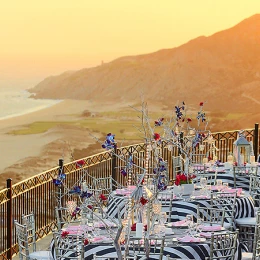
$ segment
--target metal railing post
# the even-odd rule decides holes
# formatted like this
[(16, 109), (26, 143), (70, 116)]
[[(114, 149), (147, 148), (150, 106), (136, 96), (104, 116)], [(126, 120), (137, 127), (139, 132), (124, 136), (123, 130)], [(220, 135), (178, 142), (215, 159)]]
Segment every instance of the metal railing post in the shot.
[[(65, 206), (63, 204), (63, 199), (64, 189), (63, 185), (59, 185), (57, 189), (58, 191), (57, 190), (58, 194), (57, 193), (58, 201), (58, 208)], [(64, 166), (64, 161), (63, 159), (59, 159), (59, 175), (63, 173), (64, 173), (63, 164)]]
[(254, 140), (253, 138), (254, 144), (254, 150), (255, 160), (256, 162), (258, 158), (258, 154), (259, 150), (258, 152), (259, 142), (259, 124), (257, 123), (255, 123), (254, 136)]
[[(114, 150), (114, 151), (112, 155), (112, 179), (116, 181), (117, 182), (118, 180), (116, 172), (117, 160), (117, 153), (118, 153), (117, 149), (117, 145), (115, 143)], [(116, 186), (114, 185), (112, 185), (112, 190), (115, 190), (116, 188)]]
[(7, 234), (7, 250), (8, 248), (7, 255), (7, 259), (11, 260), (12, 258), (12, 235), (13, 227), (12, 229), (13, 223), (12, 206), (12, 179), (10, 178), (8, 179), (7, 180), (7, 190), (8, 188), (7, 195), (8, 199), (7, 206)]

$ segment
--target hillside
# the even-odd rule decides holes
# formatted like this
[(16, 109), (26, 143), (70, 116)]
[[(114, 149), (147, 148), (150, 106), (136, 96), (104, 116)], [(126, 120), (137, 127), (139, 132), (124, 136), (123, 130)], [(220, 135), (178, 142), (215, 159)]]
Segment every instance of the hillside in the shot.
[(235, 119), (244, 123), (246, 127), (252, 127), (259, 117), (260, 99), (260, 14), (256, 14), (231, 28), (214, 34), (208, 37), (202, 36), (192, 40), (187, 43), (176, 48), (161, 50), (150, 54), (134, 56), (123, 57), (97, 67), (89, 68), (73, 72), (67, 72), (57, 76), (48, 77), (29, 91), (36, 93), (35, 98), (70, 99), (84, 99), (99, 102), (106, 100), (122, 103), (129, 101), (139, 102), (141, 94), (149, 101), (158, 101), (171, 108), (176, 102), (184, 100), (195, 107), (200, 101), (207, 101), (207, 109), (214, 114), (218, 113), (223, 115), (224, 119), (219, 117), (215, 124), (223, 127), (223, 122), (227, 123), (229, 129), (240, 127), (232, 118), (232, 123), (227, 120), (227, 114), (242, 114)]

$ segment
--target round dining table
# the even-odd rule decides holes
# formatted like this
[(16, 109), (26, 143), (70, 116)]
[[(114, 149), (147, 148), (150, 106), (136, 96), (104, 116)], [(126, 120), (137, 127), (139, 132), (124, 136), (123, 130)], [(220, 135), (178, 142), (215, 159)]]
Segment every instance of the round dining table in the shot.
[[(210, 256), (210, 238), (202, 242), (172, 242), (172, 234), (167, 242), (167, 233), (165, 236), (165, 245), (163, 251), (163, 260), (166, 260), (168, 256), (179, 259), (186, 259), (203, 260)], [(108, 257), (117, 257), (116, 249), (112, 242), (103, 242), (91, 243), (85, 246), (84, 247), (84, 260), (93, 260), (95, 254), (98, 256), (103, 256), (105, 260), (107, 256)], [(235, 260), (241, 260), (242, 256), (240, 244), (238, 243), (236, 252), (235, 253)], [(57, 259), (55, 251), (54, 242), (52, 241), (50, 246), (52, 254), (53, 259)], [(155, 259), (159, 259), (159, 255), (151, 253), (149, 256), (149, 260)], [(68, 250), (64, 255), (64, 260), (68, 259), (73, 254)], [(178, 235), (181, 232), (186, 232), (182, 229), (173, 229), (174, 233)], [(125, 248), (123, 244), (121, 248), (123, 255)], [(138, 259), (147, 259), (143, 256), (139, 256)], [(132, 249), (130, 245), (129, 250), (131, 254)], [(159, 249), (154, 253), (160, 253)]]
[[(183, 196), (182, 200), (177, 198), (172, 200), (172, 204), (170, 208), (170, 198), (162, 201), (162, 211), (169, 212), (169, 209), (171, 209), (171, 220), (172, 222), (184, 219), (187, 214), (192, 214), (196, 218), (197, 209), (198, 205), (202, 207), (207, 207), (207, 208), (211, 207), (211, 200), (207, 198), (199, 199), (190, 199), (190, 196)], [(242, 195), (236, 198), (235, 209), (235, 219), (241, 218), (248, 217), (255, 217), (255, 206), (254, 201), (251, 196), (247, 195)], [(107, 207), (107, 213), (110, 217), (114, 218), (118, 218), (118, 208), (121, 216), (124, 216), (128, 199), (129, 199), (129, 194), (125, 195), (120, 194), (116, 194), (116, 192), (113, 192), (109, 199)]]

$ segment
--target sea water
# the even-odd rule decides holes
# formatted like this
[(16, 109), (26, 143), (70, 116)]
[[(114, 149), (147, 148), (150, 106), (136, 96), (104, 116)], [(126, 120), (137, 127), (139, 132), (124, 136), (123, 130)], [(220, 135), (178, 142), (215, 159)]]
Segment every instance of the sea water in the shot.
[(0, 90), (0, 120), (29, 113), (32, 112), (46, 108), (55, 104), (59, 103), (61, 100), (42, 99), (38, 99), (30, 98), (33, 94), (28, 92), (27, 90), (23, 89), (7, 87), (1, 87)]

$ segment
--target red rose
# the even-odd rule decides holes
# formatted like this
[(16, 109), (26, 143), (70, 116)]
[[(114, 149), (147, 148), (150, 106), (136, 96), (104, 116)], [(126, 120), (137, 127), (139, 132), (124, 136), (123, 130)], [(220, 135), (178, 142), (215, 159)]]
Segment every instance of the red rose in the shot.
[(91, 205), (87, 205), (88, 208), (92, 210), (93, 208), (93, 206)]
[(136, 231), (136, 223), (134, 223), (131, 227), (131, 231)]
[(204, 102), (200, 102), (200, 104), (198, 105), (203, 106), (204, 104)]
[(80, 160), (76, 162), (76, 168), (78, 168), (82, 167), (85, 163), (85, 161), (84, 160)]
[(87, 237), (84, 241), (84, 245), (88, 245), (89, 243), (89, 239)]
[(189, 118), (188, 117), (187, 122), (191, 122), (192, 120), (193, 119)]
[(154, 137), (155, 141), (161, 140), (160, 139), (160, 134), (156, 133), (154, 133)]
[(103, 201), (106, 201), (107, 199), (107, 198), (104, 194), (100, 194), (99, 198)]
[(67, 231), (63, 231), (61, 234), (61, 235), (62, 238), (66, 238), (68, 236), (69, 232)]
[(143, 206), (144, 205), (149, 201), (143, 197), (140, 198), (140, 202)]

